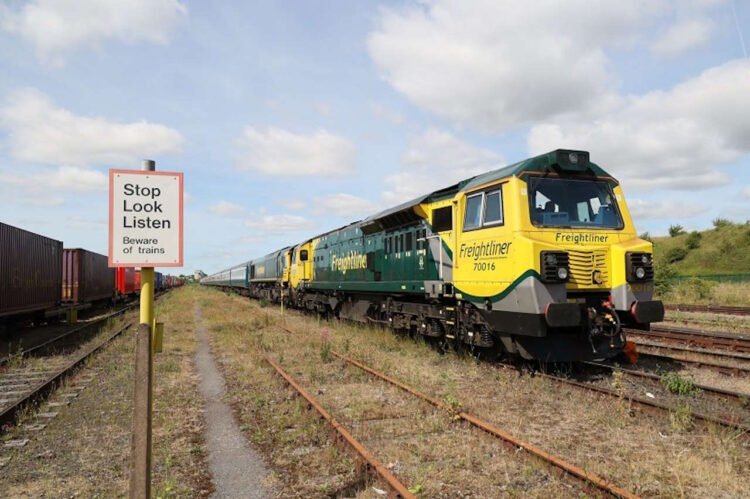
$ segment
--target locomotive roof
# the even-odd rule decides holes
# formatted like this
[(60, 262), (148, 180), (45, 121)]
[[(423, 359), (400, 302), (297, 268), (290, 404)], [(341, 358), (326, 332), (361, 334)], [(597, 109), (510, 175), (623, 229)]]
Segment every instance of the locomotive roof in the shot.
[(459, 183), (459, 190), (464, 191), (501, 179), (512, 176), (521, 176), (526, 173), (548, 173), (555, 172), (576, 173), (589, 176), (602, 177), (613, 180), (608, 173), (596, 164), (589, 161), (589, 153), (585, 151), (558, 149), (553, 151), (524, 160), (465, 180)]
[(413, 208), (426, 202), (431, 202), (454, 196), (458, 191), (465, 191), (498, 180), (512, 176), (520, 176), (526, 173), (539, 173), (560, 171), (583, 174), (590, 176), (611, 178), (608, 173), (596, 164), (589, 161), (589, 153), (585, 151), (559, 149), (466, 179), (454, 185), (418, 197), (373, 215), (355, 224), (360, 224), (365, 232), (374, 225), (384, 226), (405, 224), (413, 214)]

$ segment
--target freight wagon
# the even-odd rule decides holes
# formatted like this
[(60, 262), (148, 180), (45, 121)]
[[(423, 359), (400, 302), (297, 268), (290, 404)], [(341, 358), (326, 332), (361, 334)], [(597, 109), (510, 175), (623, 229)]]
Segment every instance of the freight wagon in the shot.
[(136, 294), (136, 270), (132, 267), (119, 267), (115, 269), (117, 298), (124, 299)]
[(44, 310), (56, 307), (60, 301), (62, 281), (62, 263), (63, 243), (53, 239), (2, 223), (0, 223), (0, 317), (30, 313), (43, 314)]
[(79, 248), (73, 249), (64, 249), (63, 254), (62, 274), (63, 278), (62, 287), (62, 303), (67, 304), (81, 304), (114, 298), (115, 289), (115, 270), (108, 267), (108, 260), (107, 256)]

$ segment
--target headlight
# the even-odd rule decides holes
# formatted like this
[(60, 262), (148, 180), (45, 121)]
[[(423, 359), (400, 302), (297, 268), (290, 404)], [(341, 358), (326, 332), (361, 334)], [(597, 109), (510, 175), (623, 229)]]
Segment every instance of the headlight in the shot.
[(566, 282), (569, 278), (569, 256), (567, 252), (551, 251), (542, 251), (540, 260), (541, 274), (543, 282), (551, 283)]
[(652, 255), (650, 253), (640, 252), (626, 252), (626, 273), (628, 282), (634, 282), (653, 281), (654, 276), (653, 261)]

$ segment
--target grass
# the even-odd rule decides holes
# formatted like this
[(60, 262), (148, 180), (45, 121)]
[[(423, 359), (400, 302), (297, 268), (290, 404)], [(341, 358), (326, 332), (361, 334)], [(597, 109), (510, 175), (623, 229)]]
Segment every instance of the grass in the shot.
[[(260, 349), (274, 353), (298, 377), (345, 420), (398, 414), (399, 401), (384, 392), (372, 392), (374, 398), (362, 400), (362, 374), (343, 366), (340, 361), (322, 362), (321, 327), (328, 327), (331, 349), (344, 352), (441, 400), (452, 400), (466, 411), (484, 418), (506, 430), (643, 495), (742, 496), (750, 493), (746, 479), (750, 461), (742, 440), (730, 431), (695, 429), (685, 423), (685, 415), (678, 412), (675, 426), (670, 418), (637, 416), (626, 401), (602, 398), (553, 384), (543, 379), (495, 369), (474, 359), (454, 354), (439, 355), (426, 343), (397, 337), (384, 330), (347, 324), (321, 322), (292, 313), (283, 318), (245, 299), (205, 290), (199, 299), (204, 304), (217, 355), (221, 357), (239, 415), (251, 438), (267, 452), (274, 467), (292, 478), (279, 484), (282, 496), (294, 495), (292, 485), (314, 497), (328, 490), (304, 471), (295, 450), (309, 447), (311, 441), (323, 442), (315, 427), (307, 426), (296, 401), (263, 363)], [(431, 496), (458, 491), (450, 484), (475, 482), (490, 484), (488, 490), (509, 496), (540, 495), (539, 480), (546, 472), (505, 461), (494, 443), (467, 438), (468, 447), (456, 443), (456, 439), (439, 439), (429, 431), (453, 425), (452, 421), (425, 417), (425, 425), (379, 449), (379, 454), (400, 465), (412, 485), (418, 484)], [(389, 435), (399, 428), (382, 423), (378, 430), (364, 433)], [(314, 469), (335, 477), (323, 469), (344, 470), (344, 460)], [(292, 336), (273, 326), (280, 322), (296, 333)], [(477, 476), (492, 468), (494, 481)], [(493, 469), (501, 462), (513, 473)], [(444, 472), (447, 463), (452, 472)]]
[(673, 265), (679, 274), (695, 276), (717, 274), (734, 274), (740, 272), (750, 272), (750, 223), (740, 224), (730, 224), (732, 223), (701, 232), (700, 242), (697, 248), (692, 249), (688, 248), (688, 240), (691, 236), (687, 233), (674, 237), (659, 237), (653, 238), (656, 263), (662, 263), (665, 257), (676, 248), (683, 248), (687, 250), (687, 256)]
[(676, 281), (668, 291), (659, 297), (667, 303), (708, 304), (731, 306), (750, 306), (750, 283), (713, 282), (700, 279), (692, 279), (684, 281)]
[(685, 378), (674, 372), (669, 372), (661, 377), (661, 383), (666, 389), (672, 393), (685, 396), (692, 396), (698, 394), (700, 391), (695, 385), (692, 380)]
[[(13, 459), (3, 470), (0, 485), (3, 497), (125, 497), (128, 489), (133, 385), (133, 362), (134, 336), (131, 330), (87, 362), (85, 368), (63, 388), (74, 387), (81, 378), (94, 373), (94, 380), (67, 406), (54, 409), (60, 412), (43, 431), (30, 433), (22, 426), (11, 430), (10, 437), (32, 439), (26, 447), (13, 451)], [(153, 442), (154, 450), (153, 490), (156, 497), (206, 497), (212, 490), (206, 474), (205, 454), (203, 450), (201, 413), (191, 366), (192, 359), (191, 330), (180, 309), (181, 289), (157, 302), (157, 316), (167, 324), (164, 352), (155, 356), (155, 393)], [(30, 359), (26, 365), (40, 367), (53, 361), (48, 359)], [(29, 410), (22, 419), (27, 422), (33, 421), (36, 410)], [(108, 325), (108, 331), (118, 327), (122, 320), (115, 320)], [(130, 312), (127, 319), (137, 318), (136, 313)], [(62, 400), (58, 395), (53, 395), (52, 401)], [(102, 340), (96, 337), (89, 344)]]

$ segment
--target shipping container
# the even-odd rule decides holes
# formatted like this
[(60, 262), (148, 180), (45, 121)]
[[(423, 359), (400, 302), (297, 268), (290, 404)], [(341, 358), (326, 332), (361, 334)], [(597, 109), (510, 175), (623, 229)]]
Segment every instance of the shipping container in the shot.
[(136, 272), (134, 267), (120, 267), (115, 270), (116, 274), (116, 285), (117, 291), (121, 297), (129, 296), (135, 294), (135, 284)]
[(164, 277), (162, 273), (160, 272), (155, 272), (155, 283), (154, 287), (155, 291), (159, 291), (164, 289)]
[(135, 272), (135, 293), (139, 295), (141, 291), (141, 269), (136, 269)]
[(41, 311), (58, 306), (61, 296), (61, 272), (63, 243), (53, 239), (2, 223), (0, 223), (0, 317), (24, 313)]
[(113, 298), (115, 291), (115, 269), (108, 267), (108, 257), (83, 249), (63, 249), (63, 265), (62, 302), (68, 304), (80, 304)]

